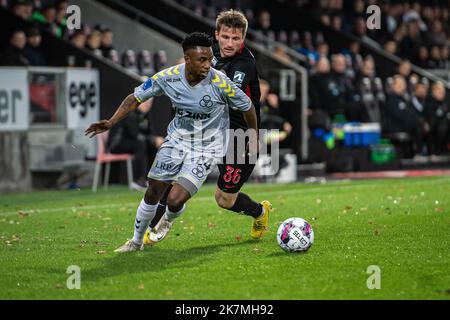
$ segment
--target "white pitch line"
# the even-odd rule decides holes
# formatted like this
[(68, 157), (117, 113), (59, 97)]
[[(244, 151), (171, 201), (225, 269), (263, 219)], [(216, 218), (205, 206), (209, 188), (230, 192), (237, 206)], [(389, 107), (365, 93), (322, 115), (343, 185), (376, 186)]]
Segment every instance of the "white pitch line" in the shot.
[[(46, 209), (28, 210), (20, 210), (5, 212), (0, 212), (0, 216), (17, 215), (19, 211), (24, 212), (25, 214), (48, 213), (67, 211), (74, 213), (85, 210), (100, 209), (105, 209), (121, 207), (127, 207), (127, 204), (106, 204), (102, 205), (75, 206)], [(285, 190), (252, 192), (251, 195), (275, 195), (282, 194), (280, 195), (295, 194), (305, 194), (315, 192), (325, 192), (329, 191), (328, 186), (336, 186), (340, 182), (326, 182), (328, 183), (316, 188), (302, 189), (301, 190), (295, 189)], [(428, 185), (438, 184), (443, 181), (450, 182), (450, 178), (442, 177), (442, 178), (430, 181), (420, 181), (408, 182), (407, 185), (415, 185), (419, 184)], [(377, 184), (359, 184), (357, 185), (353, 184), (351, 185), (345, 185), (339, 186), (339, 189), (360, 189), (378, 186)], [(198, 201), (213, 201), (214, 199), (213, 195), (208, 196), (194, 197), (191, 201), (195, 202)], [(133, 203), (133, 210), (135, 205)]]

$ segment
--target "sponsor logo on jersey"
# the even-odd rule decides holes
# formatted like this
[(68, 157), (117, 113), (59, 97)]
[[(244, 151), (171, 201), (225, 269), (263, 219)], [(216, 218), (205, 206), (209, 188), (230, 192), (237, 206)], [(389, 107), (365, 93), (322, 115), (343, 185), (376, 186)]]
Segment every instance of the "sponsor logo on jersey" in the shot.
[(146, 90), (150, 89), (153, 85), (153, 82), (151, 78), (149, 78), (144, 84), (143, 89)]
[(213, 106), (213, 102), (210, 96), (209, 95), (205, 95), (201, 100), (199, 103), (200, 106), (204, 108), (211, 108)]
[(197, 113), (186, 110), (178, 109), (176, 111), (177, 116), (178, 116), (182, 118), (188, 118), (196, 120), (203, 120), (210, 119), (211, 115), (210, 114), (202, 113)]
[(168, 78), (167, 77), (166, 82), (180, 82), (181, 80), (181, 78)]
[(233, 78), (233, 82), (238, 86), (241, 87), (241, 86), (243, 82), (245, 77), (245, 73), (244, 73), (240, 71), (236, 71)]

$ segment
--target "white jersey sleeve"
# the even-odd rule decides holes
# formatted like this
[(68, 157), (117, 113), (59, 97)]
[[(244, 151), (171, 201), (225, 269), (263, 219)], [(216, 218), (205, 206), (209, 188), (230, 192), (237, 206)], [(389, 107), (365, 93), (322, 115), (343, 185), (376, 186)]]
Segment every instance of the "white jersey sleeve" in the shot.
[(164, 92), (161, 86), (158, 81), (155, 77), (150, 77), (148, 80), (138, 87), (136, 87), (134, 91), (134, 95), (137, 101), (141, 103), (155, 96), (159, 96), (163, 94)]
[(220, 72), (220, 75), (217, 71), (216, 76), (216, 80), (218, 76), (220, 79), (218, 87), (221, 88), (220, 93), (222, 97), (228, 105), (230, 107), (235, 110), (238, 110), (244, 112), (250, 110), (251, 106), (251, 101), (249, 97), (232, 81), (224, 74)]

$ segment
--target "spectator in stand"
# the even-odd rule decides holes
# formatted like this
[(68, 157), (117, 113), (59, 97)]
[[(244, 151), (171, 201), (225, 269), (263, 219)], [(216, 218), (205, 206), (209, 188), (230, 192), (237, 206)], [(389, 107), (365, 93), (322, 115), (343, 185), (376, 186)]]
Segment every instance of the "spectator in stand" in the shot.
[(349, 56), (351, 60), (351, 64), (354, 68), (359, 70), (361, 68), (362, 62), (362, 58), (360, 52), (360, 45), (359, 41), (352, 41), (349, 46), (349, 47), (348, 51), (347, 49), (342, 52), (345, 56)]
[(426, 128), (426, 123), (422, 120), (420, 118), (414, 108), (405, 98), (407, 91), (407, 83), (405, 79), (402, 75), (394, 75), (390, 94), (388, 94), (384, 113), (385, 117), (385, 131), (389, 133), (405, 132), (409, 134), (413, 142), (415, 153), (424, 154), (424, 136)]
[(325, 26), (330, 26), (331, 24), (331, 20), (329, 15), (327, 14), (321, 14), (320, 17), (320, 22)]
[(397, 55), (397, 43), (395, 41), (391, 40), (385, 43), (384, 48), (387, 52), (393, 55)]
[(100, 49), (101, 45), (101, 32), (97, 29), (93, 29), (89, 35), (88, 35), (86, 43), (86, 49), (87, 49), (91, 51), (95, 54), (101, 56), (102, 54)]
[(310, 92), (309, 96), (311, 100), (310, 103), (310, 109), (315, 110), (320, 109), (328, 112), (328, 108), (330, 107), (330, 102), (332, 98), (332, 95), (330, 91), (330, 70), (331, 72), (329, 60), (326, 56), (321, 56), (315, 66), (311, 73), (309, 86)]
[(318, 60), (318, 54), (313, 45), (312, 37), (311, 33), (307, 31), (303, 33), (303, 36), (301, 40), (301, 47), (299, 51), (302, 54), (308, 58), (309, 63), (310, 61), (310, 65), (315, 65), (315, 64)]
[(282, 117), (280, 113), (279, 100), (277, 95), (270, 92), (270, 86), (268, 82), (260, 78), (260, 85), (261, 95), (260, 99), (261, 113), (261, 127), (264, 129), (277, 129), (281, 131), (279, 138), (279, 142), (285, 140), (292, 130), (292, 126), (287, 120)]
[(258, 15), (258, 20), (255, 26), (255, 29), (258, 30), (267, 36), (269, 31), (271, 28), (271, 17), (269, 11), (268, 11), (264, 9), (260, 11)]
[(100, 48), (104, 57), (109, 57), (110, 55), (111, 50), (115, 50), (114, 49), (113, 45), (114, 35), (112, 30), (108, 28), (104, 28), (102, 31), (101, 40), (101, 46)]
[(364, 18), (360, 17), (355, 20), (355, 22), (353, 32), (354, 35), (364, 40), (365, 39), (367, 39), (367, 33), (366, 22)]
[(450, 44), (448, 45), (446, 45), (442, 46), (441, 50), (442, 68), (448, 70), (450, 69)]
[(427, 78), (422, 79), (415, 85), (414, 92), (412, 97), (411, 102), (416, 111), (419, 116), (420, 117), (426, 120), (427, 115), (426, 110), (426, 104), (428, 95), (429, 87), (429, 82), (428, 82)]
[(407, 97), (405, 98), (409, 99), (409, 97), (413, 91), (414, 89), (411, 85), (411, 84), (415, 85), (414, 80), (416, 76), (416, 75), (412, 73), (411, 68), (412, 66), (409, 60), (405, 59), (400, 62), (398, 68), (398, 74), (404, 77), (407, 83)]
[(442, 59), (441, 58), (441, 51), (439, 47), (440, 46), (435, 45), (431, 47), (429, 63), (429, 68), (432, 69), (442, 69), (444, 68), (444, 64)]
[(418, 66), (422, 68), (427, 69), (429, 68), (429, 57), (428, 48), (424, 45), (423, 45), (419, 47), (418, 53), (416, 58), (414, 61), (414, 63)]
[(444, 30), (442, 22), (439, 20), (434, 20), (432, 23), (431, 33), (430, 31), (429, 36), (429, 41), (431, 44), (440, 46), (446, 44), (447, 42), (447, 37)]
[(149, 125), (147, 115), (152, 105), (152, 101), (148, 101), (137, 108), (115, 126), (111, 130), (108, 138), (107, 145), (108, 150), (112, 153), (130, 153), (134, 155), (133, 164), (133, 176), (135, 180), (133, 184), (134, 189), (145, 190), (146, 186), (146, 178), (149, 168), (149, 162), (147, 158), (148, 148), (149, 144), (159, 148), (163, 140), (161, 137), (152, 137), (148, 132)]
[(25, 48), (24, 53), (29, 62), (29, 65), (34, 66), (47, 66), (48, 64), (44, 54), (41, 48), (41, 44), (42, 38), (41, 34), (38, 28), (32, 26), (27, 32), (27, 44)]
[(86, 42), (87, 38), (85, 32), (82, 30), (78, 30), (74, 32), (70, 39), (70, 43), (74, 46), (80, 49), (81, 49), (86, 47)]
[(310, 80), (310, 97), (309, 126), (312, 128), (316, 128), (329, 129), (328, 126), (331, 120), (332, 120), (338, 115), (346, 115), (346, 92), (341, 91), (346, 90), (345, 86), (337, 82), (334, 76), (331, 72), (330, 63), (327, 57), (321, 56), (314, 69), (312, 70)]
[(380, 79), (376, 77), (375, 68), (375, 61), (371, 56), (367, 56), (364, 60), (361, 70), (357, 76), (356, 83), (357, 89), (361, 98), (362, 104), (364, 109), (361, 120), (365, 122), (376, 122), (381, 123), (381, 108), (384, 101), (384, 94), (382, 91), (382, 86), (379, 86)]
[(332, 58), (332, 64), (331, 81), (333, 98), (331, 102), (332, 109), (343, 111), (348, 121), (361, 121), (362, 117), (362, 110), (360, 107), (360, 98), (354, 87), (352, 80), (346, 73), (346, 60), (344, 54), (335, 54)]
[(57, 31), (61, 33), (61, 38), (66, 39), (67, 39), (67, 17), (66, 19), (67, 13), (67, 9), (69, 5), (69, 1), (67, 0), (58, 0), (56, 4), (56, 17), (55, 22), (59, 31)]
[(329, 47), (327, 43), (325, 42), (321, 42), (317, 44), (317, 53), (319, 57), (322, 56), (328, 57), (329, 55)]
[(431, 128), (429, 141), (430, 153), (436, 155), (446, 153), (449, 151), (447, 147), (449, 142), (450, 128), (450, 109), (447, 101), (446, 100), (446, 90), (444, 85), (440, 82), (437, 82), (432, 85), (431, 94), (426, 104), (426, 108), (427, 118)]
[(45, 30), (59, 38), (62, 38), (62, 30), (58, 26), (56, 22), (56, 7), (51, 1), (42, 6), (40, 10), (34, 12), (31, 18), (31, 20), (39, 25), (41, 29)]
[(409, 22), (407, 26), (407, 35), (403, 38), (399, 44), (399, 53), (401, 57), (405, 58), (410, 59), (414, 58), (417, 54), (421, 43), (423, 43), (423, 40), (421, 36), (420, 31), (419, 21), (414, 19)]
[(32, 13), (33, 9), (33, 5), (31, 0), (14, 0), (12, 3), (11, 8), (11, 12), (15, 15), (19, 17), (24, 20), (30, 20)]
[(331, 17), (331, 27), (336, 31), (341, 31), (342, 27), (342, 17), (339, 15), (337, 14)]
[(25, 55), (24, 50), (26, 43), (26, 37), (25, 33), (21, 30), (14, 30), (9, 38), (9, 42), (7, 46), (0, 54), (0, 65), (5, 66), (28, 66), (29, 62)]
[(364, 18), (365, 14), (365, 4), (363, 0), (357, 0), (353, 2), (353, 5), (352, 10), (348, 10), (350, 11), (347, 15), (346, 20), (344, 23), (345, 30), (348, 32), (352, 31), (351, 30), (351, 26), (355, 24), (356, 20), (359, 18)]

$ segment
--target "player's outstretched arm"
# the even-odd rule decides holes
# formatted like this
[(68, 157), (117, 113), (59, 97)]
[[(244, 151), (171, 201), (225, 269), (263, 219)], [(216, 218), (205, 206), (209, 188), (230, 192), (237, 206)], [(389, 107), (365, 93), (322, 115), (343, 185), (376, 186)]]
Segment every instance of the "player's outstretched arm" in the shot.
[(106, 131), (110, 129), (114, 125), (122, 119), (130, 112), (136, 109), (140, 104), (140, 102), (138, 102), (132, 93), (125, 98), (112, 117), (108, 120), (102, 120), (98, 122), (92, 123), (85, 131), (85, 135), (90, 135), (90, 139), (96, 135)]
[(257, 117), (256, 110), (252, 103), (250, 110), (242, 112), (247, 125), (247, 126), (250, 130), (250, 139), (249, 143), (248, 150), (249, 155), (256, 155), (258, 151), (258, 136)]

